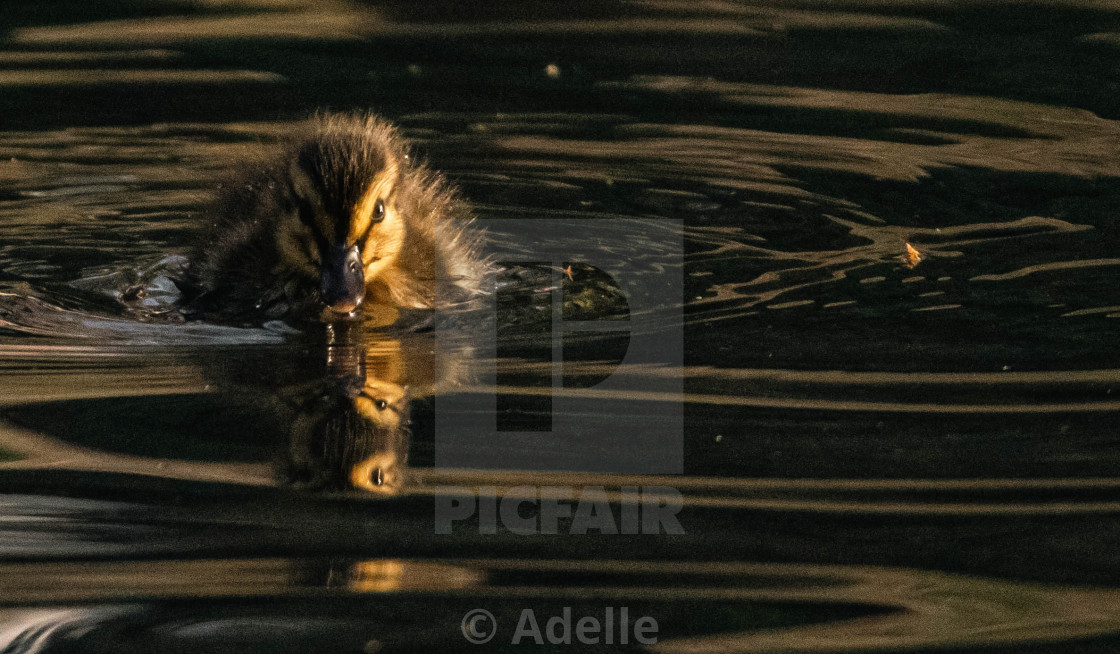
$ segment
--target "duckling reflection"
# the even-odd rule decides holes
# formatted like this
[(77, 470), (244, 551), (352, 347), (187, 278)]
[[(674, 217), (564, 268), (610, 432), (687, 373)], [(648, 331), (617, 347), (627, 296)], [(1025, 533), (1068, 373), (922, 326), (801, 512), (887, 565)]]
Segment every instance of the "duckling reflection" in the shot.
[(399, 339), (366, 337), (359, 329), (345, 324), (327, 325), (326, 372), (322, 379), (280, 391), (295, 410), (286, 449), (278, 467), (282, 483), (312, 490), (354, 489), (384, 494), (398, 494), (404, 486), (411, 432), (409, 378), (426, 377), (419, 372), (430, 369), (431, 362), (423, 357), (421, 348), (413, 348), (420, 360), (408, 361), (404, 344)]
[(280, 463), (281, 482), (309, 490), (340, 490), (350, 488), (386, 494), (399, 494), (404, 484), (404, 473), (409, 443), (408, 423), (399, 416), (408, 409), (403, 389), (395, 400), (377, 399), (385, 403), (386, 409), (375, 413), (358, 409), (362, 395), (354, 396), (330, 388), (318, 399), (304, 406), (292, 423), (286, 458)]

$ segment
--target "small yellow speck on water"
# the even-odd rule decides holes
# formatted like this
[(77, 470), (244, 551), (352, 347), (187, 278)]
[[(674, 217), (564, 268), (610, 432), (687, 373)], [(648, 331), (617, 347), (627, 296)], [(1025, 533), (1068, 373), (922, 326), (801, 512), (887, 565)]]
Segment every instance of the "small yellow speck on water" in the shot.
[(560, 77), (561, 71), (559, 67), (555, 64), (548, 64), (545, 68), (545, 73), (549, 78), (556, 79)]
[(717, 434), (715, 437), (715, 442), (721, 442), (722, 438), (722, 436), (721, 434)]
[(922, 256), (919, 251), (908, 242), (905, 243), (907, 262), (908, 268), (913, 268), (921, 262)]

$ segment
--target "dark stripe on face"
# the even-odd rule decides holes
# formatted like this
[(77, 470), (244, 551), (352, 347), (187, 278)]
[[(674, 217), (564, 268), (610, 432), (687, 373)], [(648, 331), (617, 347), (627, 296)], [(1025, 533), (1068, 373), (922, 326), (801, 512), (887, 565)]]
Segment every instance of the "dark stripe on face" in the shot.
[[(295, 194), (298, 206), (300, 220), (311, 228), (321, 246), (325, 243), (341, 245), (345, 245), (349, 231), (349, 212), (343, 210), (336, 193), (332, 193), (331, 188), (321, 177), (321, 171), (315, 169), (309, 170), (301, 165), (301, 170), (313, 188), (304, 191), (314, 193), (323, 205), (315, 206), (297, 191)], [(324, 212), (326, 216), (319, 216), (318, 211)]]
[(328, 246), (328, 239), (323, 235), (318, 222), (314, 219), (315, 211), (311, 204), (301, 197), (297, 196), (297, 214), (301, 223), (308, 227), (319, 249), (322, 250)]
[(348, 214), (344, 214), (343, 212), (335, 212), (332, 217), (334, 222), (335, 234), (335, 242), (341, 244), (346, 244), (346, 242), (349, 230), (349, 223)]
[(294, 162), (305, 193), (313, 205), (309, 220), (317, 222), (319, 231), (333, 245), (352, 245), (354, 215), (369, 187), (370, 181), (383, 174), (389, 161), (376, 140), (367, 134), (327, 131), (302, 144)]

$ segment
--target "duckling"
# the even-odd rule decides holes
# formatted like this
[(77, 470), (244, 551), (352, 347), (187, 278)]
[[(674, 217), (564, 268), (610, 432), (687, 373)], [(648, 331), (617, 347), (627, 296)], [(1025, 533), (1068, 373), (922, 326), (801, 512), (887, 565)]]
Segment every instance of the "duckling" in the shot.
[(441, 175), (414, 161), (398, 131), (383, 119), (370, 114), (327, 114), (313, 116), (285, 146), (279, 161), (249, 172), (224, 188), (210, 213), (209, 231), (194, 252), (186, 282), (188, 311), (225, 321), (250, 318), (331, 320), (355, 316), (360, 308), (373, 306), (420, 309), (437, 308), (437, 302), (457, 302), (479, 294), (486, 263), (481, 254), (481, 238), (463, 201)]

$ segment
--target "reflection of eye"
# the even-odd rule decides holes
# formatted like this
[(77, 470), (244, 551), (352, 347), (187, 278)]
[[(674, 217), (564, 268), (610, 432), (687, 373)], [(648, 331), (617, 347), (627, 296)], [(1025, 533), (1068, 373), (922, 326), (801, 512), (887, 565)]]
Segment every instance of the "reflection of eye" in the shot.
[(376, 407), (379, 411), (386, 408), (388, 404), (385, 400), (381, 399), (377, 399), (374, 403)]
[(385, 209), (385, 205), (383, 200), (378, 199), (373, 212), (372, 221), (376, 223), (384, 220), (386, 210)]

